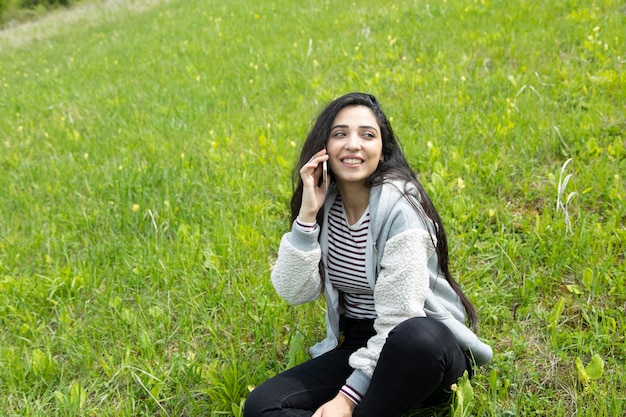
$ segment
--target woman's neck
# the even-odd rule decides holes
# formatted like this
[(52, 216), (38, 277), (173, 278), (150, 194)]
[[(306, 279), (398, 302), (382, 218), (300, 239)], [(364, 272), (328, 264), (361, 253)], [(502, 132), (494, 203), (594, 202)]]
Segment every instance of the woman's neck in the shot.
[(344, 186), (338, 185), (339, 191), (343, 202), (344, 210), (349, 225), (354, 225), (362, 216), (365, 212), (369, 204), (370, 188), (364, 185), (360, 186)]

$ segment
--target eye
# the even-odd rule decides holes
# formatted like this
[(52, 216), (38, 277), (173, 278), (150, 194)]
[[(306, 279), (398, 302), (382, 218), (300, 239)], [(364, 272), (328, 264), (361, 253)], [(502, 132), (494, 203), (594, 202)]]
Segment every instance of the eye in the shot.
[(346, 135), (344, 131), (337, 131), (333, 132), (331, 136), (334, 137), (342, 137), (346, 136)]
[(364, 131), (363, 136), (370, 139), (373, 139), (377, 136), (371, 132), (365, 132)]

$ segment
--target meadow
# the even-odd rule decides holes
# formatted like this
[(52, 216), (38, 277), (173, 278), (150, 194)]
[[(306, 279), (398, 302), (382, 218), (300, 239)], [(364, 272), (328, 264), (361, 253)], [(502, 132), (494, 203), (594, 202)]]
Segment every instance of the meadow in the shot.
[(344, 92), (365, 91), (375, 94), (390, 117), (407, 155), (444, 219), (451, 247), (451, 268), (480, 313), (479, 336), (494, 346), (495, 356), (471, 382), (474, 399), (466, 398), (463, 409), (424, 410), (427, 416), (623, 416), (626, 412), (626, 208), (626, 6), (618, 0), (476, 0), (318, 1), (111, 0), (85, 4), (0, 30), (0, 416), (240, 416), (245, 395), (268, 377), (302, 359), (306, 348), (323, 335), (322, 302), (291, 308), (276, 295), (268, 279), (281, 235), (287, 231), (292, 168), (310, 123), (324, 104)]

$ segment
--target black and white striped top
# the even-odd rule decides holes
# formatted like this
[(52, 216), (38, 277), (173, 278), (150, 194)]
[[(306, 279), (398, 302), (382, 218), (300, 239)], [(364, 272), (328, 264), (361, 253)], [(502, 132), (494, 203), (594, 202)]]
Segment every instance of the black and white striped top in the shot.
[(373, 290), (368, 284), (366, 274), (366, 244), (370, 221), (369, 208), (363, 215), (360, 220), (350, 227), (347, 222), (341, 198), (337, 197), (328, 217), (328, 235), (329, 242), (327, 264), (328, 277), (334, 287), (341, 292), (346, 316), (350, 318), (361, 319), (373, 319), (377, 317), (374, 306)]

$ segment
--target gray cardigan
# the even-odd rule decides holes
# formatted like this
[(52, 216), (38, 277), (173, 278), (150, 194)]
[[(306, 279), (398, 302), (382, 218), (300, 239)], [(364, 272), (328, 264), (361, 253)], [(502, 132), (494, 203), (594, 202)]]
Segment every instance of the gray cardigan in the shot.
[[(419, 214), (403, 193), (404, 183), (387, 182), (371, 189), (369, 202), (370, 222), (366, 252), (366, 271), (369, 284), (373, 288), (377, 317), (374, 322), (375, 335), (369, 340), (367, 345), (353, 353), (350, 358), (350, 364), (355, 370), (346, 382), (362, 394), (366, 392), (380, 353), (388, 333), (397, 325), (410, 317), (427, 316), (438, 319), (449, 327), (462, 347), (471, 353), (478, 366), (488, 362), (492, 356), (492, 349), (481, 341), (465, 324), (465, 313), (459, 298), (444, 277), (438, 272), (433, 223)], [(333, 349), (338, 345), (339, 333), (339, 318), (342, 312), (338, 292), (327, 279), (322, 282), (319, 271), (319, 261), (325, 269), (328, 246), (328, 213), (337, 196), (337, 188), (330, 186), (324, 206), (324, 221), (322, 227), (316, 226), (312, 232), (305, 232), (295, 227), (281, 239), (277, 260), (272, 270), (271, 279), (278, 294), (290, 304), (295, 305), (313, 301), (323, 293), (327, 302), (326, 321), (327, 337), (310, 349), (312, 356), (316, 357)], [(408, 193), (421, 209), (416, 190), (409, 188)]]

